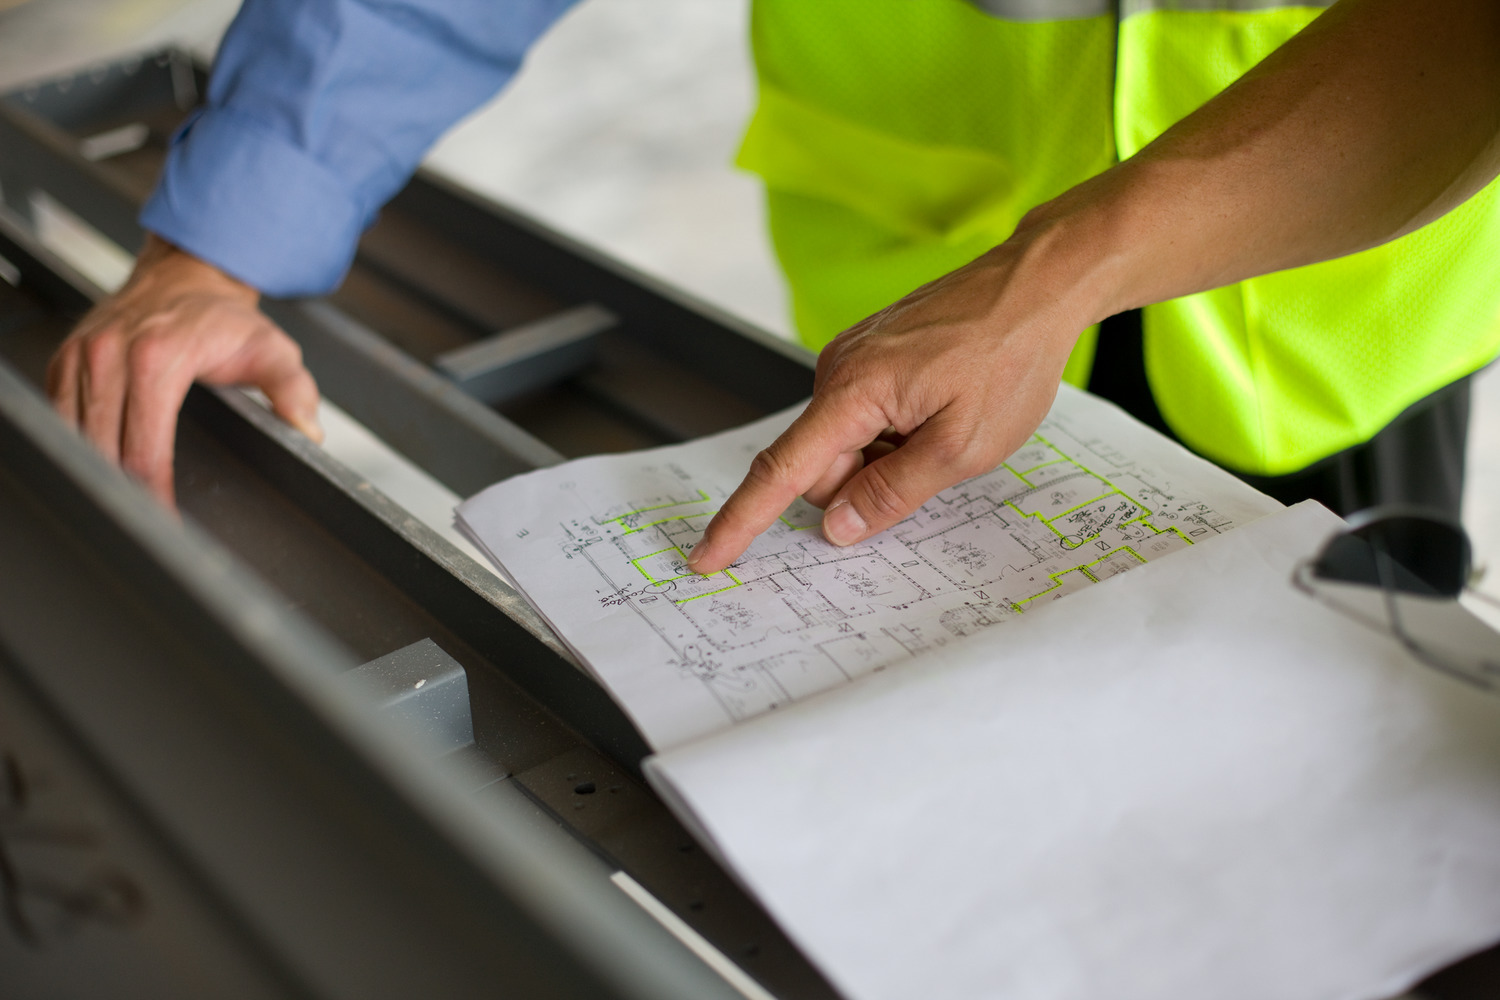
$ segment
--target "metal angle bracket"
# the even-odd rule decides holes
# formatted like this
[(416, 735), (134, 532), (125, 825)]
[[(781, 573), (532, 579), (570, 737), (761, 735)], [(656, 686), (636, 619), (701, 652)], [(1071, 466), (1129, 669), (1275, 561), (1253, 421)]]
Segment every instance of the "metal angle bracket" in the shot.
[(498, 405), (525, 393), (567, 378), (592, 363), (599, 334), (618, 325), (618, 317), (601, 306), (588, 304), (501, 332), (437, 357), (433, 365), (467, 393), (491, 405)]
[(463, 667), (432, 640), (427, 638), (370, 661), (344, 675), (344, 680), (361, 687), (382, 716), (424, 743), (435, 756), (473, 744), (474, 737), (466, 672)]

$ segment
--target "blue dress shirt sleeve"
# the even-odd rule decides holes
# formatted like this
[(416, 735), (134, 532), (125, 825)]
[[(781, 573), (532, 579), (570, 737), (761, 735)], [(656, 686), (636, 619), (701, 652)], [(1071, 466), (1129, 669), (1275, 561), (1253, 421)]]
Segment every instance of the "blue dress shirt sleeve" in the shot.
[(271, 295), (288, 296), (325, 293), (337, 285), (349, 267), (357, 240), (381, 206), (405, 183), (430, 145), (453, 123), (501, 89), (517, 71), (525, 51), (575, 0), (247, 0), (220, 45), (205, 105), (175, 133), (161, 180), (141, 215), (142, 226)]

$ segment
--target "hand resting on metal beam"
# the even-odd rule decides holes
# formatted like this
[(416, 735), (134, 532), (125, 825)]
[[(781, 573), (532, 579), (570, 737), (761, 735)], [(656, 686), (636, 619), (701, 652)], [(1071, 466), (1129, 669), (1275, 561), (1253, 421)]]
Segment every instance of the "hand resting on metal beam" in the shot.
[(90, 311), (65, 341), (49, 364), (46, 386), (58, 412), (108, 458), (138, 478), (165, 504), (174, 504), (173, 461), (177, 414), (193, 382), (255, 385), (265, 392), (277, 414), (316, 441), (323, 439), (316, 417), (319, 390), (302, 363), (300, 347), (258, 309), (258, 291), (157, 237), (150, 236), (125, 287)]

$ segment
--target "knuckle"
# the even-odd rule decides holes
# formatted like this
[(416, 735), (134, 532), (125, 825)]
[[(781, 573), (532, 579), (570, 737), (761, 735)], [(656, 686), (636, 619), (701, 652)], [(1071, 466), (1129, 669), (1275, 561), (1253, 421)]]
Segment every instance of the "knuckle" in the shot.
[(850, 377), (850, 369), (853, 365), (853, 360), (848, 353), (832, 350), (833, 344), (819, 357), (817, 375), (825, 391), (848, 382)]
[(128, 368), (132, 379), (157, 377), (170, 363), (174, 352), (172, 344), (168, 338), (158, 333), (151, 333), (139, 337), (132, 342), (128, 351)]
[(84, 339), (81, 343), (75, 342), (75, 349), (80, 352), (83, 364), (92, 372), (99, 372), (115, 363), (119, 353), (120, 341), (120, 334), (114, 328), (106, 328)]
[(991, 471), (999, 464), (1000, 459), (992, 459), (988, 457), (967, 452), (963, 458), (952, 463), (952, 468), (960, 480), (967, 480)]
[(298, 368), (305, 367), (303, 361), (303, 351), (300, 344), (277, 325), (258, 312), (251, 320), (245, 347), (258, 359), (258, 363)]
[(792, 479), (791, 470), (778, 452), (770, 447), (757, 453), (752, 460), (746, 478), (758, 486), (782, 487), (791, 485)]
[(967, 470), (978, 465), (980, 460), (968, 443), (951, 435), (937, 435), (925, 443), (928, 454), (933, 463), (952, 470), (966, 478), (973, 474)]
[(70, 339), (62, 344), (48, 362), (47, 375), (49, 383), (54, 385), (63, 378), (70, 363), (74, 360), (74, 356), (78, 348), (76, 341)]
[(883, 404), (892, 398), (899, 380), (893, 377), (895, 373), (882, 364), (875, 363), (868, 359), (851, 358), (832, 367), (825, 378), (822, 391), (824, 405), (832, 405), (853, 412), (884, 408)]
[(878, 465), (867, 467), (863, 483), (863, 491), (867, 512), (874, 516), (866, 519), (878, 522), (896, 520), (907, 515), (909, 508), (899, 489)]
[(120, 458), (120, 466), (125, 471), (143, 482), (149, 482), (155, 471), (145, 459), (139, 454), (126, 451)]
[(278, 350), (288, 365), (298, 368), (305, 368), (302, 348), (296, 341), (276, 327), (270, 327), (274, 334), (273, 342), (277, 345)]

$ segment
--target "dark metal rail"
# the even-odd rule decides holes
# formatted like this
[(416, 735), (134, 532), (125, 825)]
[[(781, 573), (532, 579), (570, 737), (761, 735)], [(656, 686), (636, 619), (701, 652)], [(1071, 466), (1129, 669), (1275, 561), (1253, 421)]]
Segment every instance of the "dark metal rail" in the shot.
[[(29, 424), (3, 409), (5, 487), (21, 507), (48, 512), (46, 533), (18, 514), (0, 530), (0, 682), (20, 689), (18, 725), (88, 747), (76, 769), (111, 787), (114, 807), (156, 836), (151, 873), (135, 887), (154, 902), (187, 894), (220, 913), (214, 954), (274, 992), (361, 996), (351, 983), (411, 984), (413, 970), (444, 962), (456, 994), (483, 973), (519, 995), (718, 995), (725, 987), (670, 942), (605, 879), (621, 868), (779, 996), (829, 997), (833, 993), (755, 904), (699, 849), (637, 776), (644, 745), (634, 729), (515, 592), (365, 481), (235, 390), (192, 390), (178, 430), (177, 491), (188, 525), (180, 537), (158, 523), (143, 541), (136, 521), (162, 520), (145, 496), (60, 427), (4, 367), (0, 387)], [(758, 414), (804, 393), (811, 369), (795, 349), (721, 324), (635, 286), (623, 271), (557, 242), (433, 182), (430, 190), (458, 229), (532, 262), (585, 275), (592, 296), (567, 297), (573, 275), (542, 288), (449, 240), (444, 226), (392, 216), (413, 238), (380, 250), (334, 301), (272, 303), (273, 314), (297, 337), (329, 396), (458, 493), (581, 449), (654, 443)], [(184, 64), (168, 59), (76, 78), (0, 102), (0, 255), (16, 286), (0, 283), (0, 358), (35, 382), (67, 327), (101, 293), (40, 243), (24, 218), (40, 191), (122, 246), (139, 238), (132, 218), (148, 172), (139, 150), (94, 163), (79, 152), (91, 136), (140, 119), (162, 136), (180, 110)], [(335, 726), (295, 722), (298, 711), (259, 694), (285, 667), (256, 650), (228, 649), (217, 617), (228, 608), (276, 634), (277, 648), (307, 669), (335, 674), (426, 639), (465, 669), (475, 744), (445, 771), (488, 824), (421, 831), (443, 789), (414, 792)], [(160, 755), (163, 746), (200, 759), (198, 774), (238, 788), (232, 768), (205, 743), (200, 715), (241, 751), (246, 772), (270, 770), (308, 753), (311, 791), (260, 817), (254, 842), (216, 839), (184, 818), (202, 786), (183, 785)], [(584, 921), (523, 908), (505, 926), (460, 906), (438, 920), (432, 908), (455, 887), (453, 854), (476, 837), (504, 848), (516, 829), (516, 864), (597, 915)], [(352, 840), (336, 903), (304, 907), (287, 880), (307, 877), (306, 859), (263, 851), (260, 887), (237, 879), (228, 854), (299, 838), (301, 810)], [(729, 376), (693, 372), (636, 331), (682, 322), (741, 359)], [(405, 846), (448, 870), (401, 869), (430, 893), (370, 900), (380, 880), (359, 868), (367, 848), (391, 859)], [(175, 699), (145, 678), (126, 701), (100, 702), (100, 675), (129, 679), (163, 642), (178, 651)], [(599, 936), (594, 920), (620, 921), (633, 953), (616, 976), (571, 938)], [(395, 953), (440, 931), (452, 939), (414, 959), (349, 967), (351, 941)], [(333, 818), (308, 803), (329, 793), (324, 765), (370, 797)], [(157, 643), (115, 632), (105, 605), (123, 587)], [(196, 584), (175, 575), (196, 567), (236, 578), (252, 591), (169, 597)], [(343, 905), (363, 907), (390, 932), (319, 933)], [(518, 886), (466, 869), (487, 905), (517, 906)], [(100, 591), (69, 558), (43, 573), (42, 552), (64, 544), (111, 583)], [(67, 698), (50, 688), (67, 637), (81, 654)], [(140, 748), (99, 721), (111, 709), (140, 736), (157, 716), (154, 738)], [(357, 814), (368, 826), (396, 826), (378, 850), (349, 832)], [(534, 953), (479, 945), (489, 934), (539, 942)], [(31, 589), (67, 611), (68, 631), (37, 611)], [(249, 729), (213, 714), (243, 695)], [(186, 948), (176, 917), (147, 924)], [(680, 379), (667, 394), (651, 381), (664, 370)], [(362, 309), (391, 327), (377, 331), (351, 315)], [(207, 684), (221, 699), (207, 709), (194, 691)], [(100, 960), (90, 947), (64, 946), (75, 959)], [(4, 801), (0, 798), (0, 877), (4, 872)], [(51, 995), (66, 979), (49, 978), (34, 991)], [(277, 743), (283, 713), (297, 736)], [(41, 426), (52, 451), (32, 446)], [(642, 962), (662, 969), (637, 982)], [(146, 948), (139, 927), (124, 939)], [(507, 371), (525, 388), (505, 390)], [(756, 384), (783, 376), (785, 389)], [(0, 727), (0, 753), (13, 739)]]
[[(504, 208), (423, 171), (397, 196), (363, 240), (350, 278), (328, 303), (270, 302), (268, 312), (300, 342), (308, 365), (329, 398), (451, 489), (465, 495), (501, 478), (578, 454), (650, 446), (724, 429), (796, 402), (811, 390), (812, 358), (805, 350), (756, 330)], [(144, 238), (135, 218), (164, 156), (166, 140), (198, 88), (172, 84), (189, 72), (181, 56), (172, 55), (35, 86), (0, 101), (0, 189), (11, 212), (28, 218), (37, 192), (62, 205), (119, 246), (132, 250)], [(538, 325), (565, 329), (582, 307), (614, 317), (582, 342), (554, 343), (551, 350), (492, 354), (482, 379), (451, 365), (488, 341), (537, 336)], [(141, 125), (142, 145), (93, 162), (79, 151), (95, 137)]]

